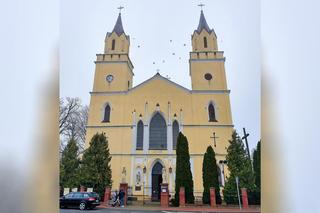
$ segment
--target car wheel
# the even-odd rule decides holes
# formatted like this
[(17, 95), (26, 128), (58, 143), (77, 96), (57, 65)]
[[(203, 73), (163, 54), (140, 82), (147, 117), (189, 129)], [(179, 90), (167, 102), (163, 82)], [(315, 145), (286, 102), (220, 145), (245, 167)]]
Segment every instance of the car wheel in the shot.
[(81, 202), (79, 206), (80, 211), (81, 210), (85, 210), (86, 206), (87, 205), (83, 202)]

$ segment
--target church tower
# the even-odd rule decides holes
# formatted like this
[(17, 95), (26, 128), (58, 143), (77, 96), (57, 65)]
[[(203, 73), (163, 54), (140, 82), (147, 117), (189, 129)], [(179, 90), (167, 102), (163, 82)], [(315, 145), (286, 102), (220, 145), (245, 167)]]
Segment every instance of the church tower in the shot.
[(102, 92), (127, 91), (132, 88), (133, 72), (133, 66), (129, 56), (130, 37), (125, 34), (122, 23), (121, 13), (119, 13), (117, 20), (112, 32), (107, 32), (105, 39), (105, 45), (103, 54), (97, 54), (96, 67), (94, 79), (93, 92)]
[(190, 73), (192, 85), (192, 90), (227, 90), (226, 78), (224, 65), (225, 59), (223, 55), (223, 51), (219, 51), (217, 43), (217, 37), (214, 30), (209, 27), (206, 20), (202, 9), (201, 11), (200, 18), (198, 27), (194, 32), (192, 36), (192, 52), (190, 52)]

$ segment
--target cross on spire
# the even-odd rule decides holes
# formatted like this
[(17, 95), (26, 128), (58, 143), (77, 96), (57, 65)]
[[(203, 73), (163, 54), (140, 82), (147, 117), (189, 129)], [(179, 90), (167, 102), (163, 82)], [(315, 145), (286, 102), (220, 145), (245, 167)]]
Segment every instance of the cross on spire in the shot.
[(206, 4), (201, 3), (197, 6), (201, 7), (201, 11), (202, 9), (205, 5)]
[(215, 132), (213, 132), (213, 137), (211, 137), (209, 138), (213, 138), (214, 142), (214, 147), (216, 147), (216, 139), (220, 138), (218, 137), (217, 137)]
[(248, 139), (249, 134), (247, 133), (246, 132), (245, 128), (243, 128), (243, 130), (244, 136), (241, 138), (245, 140), (247, 152), (249, 159), (251, 159), (249, 147), (247, 137)]
[(120, 6), (116, 9), (119, 9), (119, 13), (121, 13), (121, 10), (125, 7), (121, 6)]

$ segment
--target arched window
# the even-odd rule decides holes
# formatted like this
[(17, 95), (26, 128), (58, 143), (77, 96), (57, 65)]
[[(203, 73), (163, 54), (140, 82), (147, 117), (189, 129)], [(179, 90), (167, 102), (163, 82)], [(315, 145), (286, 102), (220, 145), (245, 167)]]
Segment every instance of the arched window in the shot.
[(142, 121), (140, 120), (137, 125), (137, 134), (136, 149), (138, 150), (142, 150), (143, 148), (143, 140), (144, 126)]
[(149, 149), (167, 149), (167, 129), (166, 122), (162, 115), (158, 112), (157, 112), (152, 118), (150, 122), (149, 139)]
[(208, 38), (204, 37), (204, 48), (207, 48), (207, 39)]
[(113, 39), (112, 42), (112, 50), (115, 50), (115, 39)]
[(104, 111), (104, 117), (103, 122), (110, 122), (110, 112), (111, 108), (110, 108), (109, 104), (107, 104)]
[(173, 141), (173, 149), (176, 149), (178, 135), (179, 133), (179, 125), (177, 121), (175, 120), (172, 125)]
[(208, 108), (209, 118), (209, 122), (217, 122), (215, 114), (215, 109), (212, 103), (210, 103)]

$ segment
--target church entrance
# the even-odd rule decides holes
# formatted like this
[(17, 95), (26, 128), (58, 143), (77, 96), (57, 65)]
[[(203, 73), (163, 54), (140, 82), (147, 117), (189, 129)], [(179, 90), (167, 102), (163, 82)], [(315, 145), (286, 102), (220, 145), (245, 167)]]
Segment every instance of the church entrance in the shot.
[(163, 165), (162, 167), (161, 163), (157, 162), (153, 167), (152, 172), (152, 201), (158, 201), (160, 200), (161, 186), (160, 184), (162, 183), (162, 173)]

